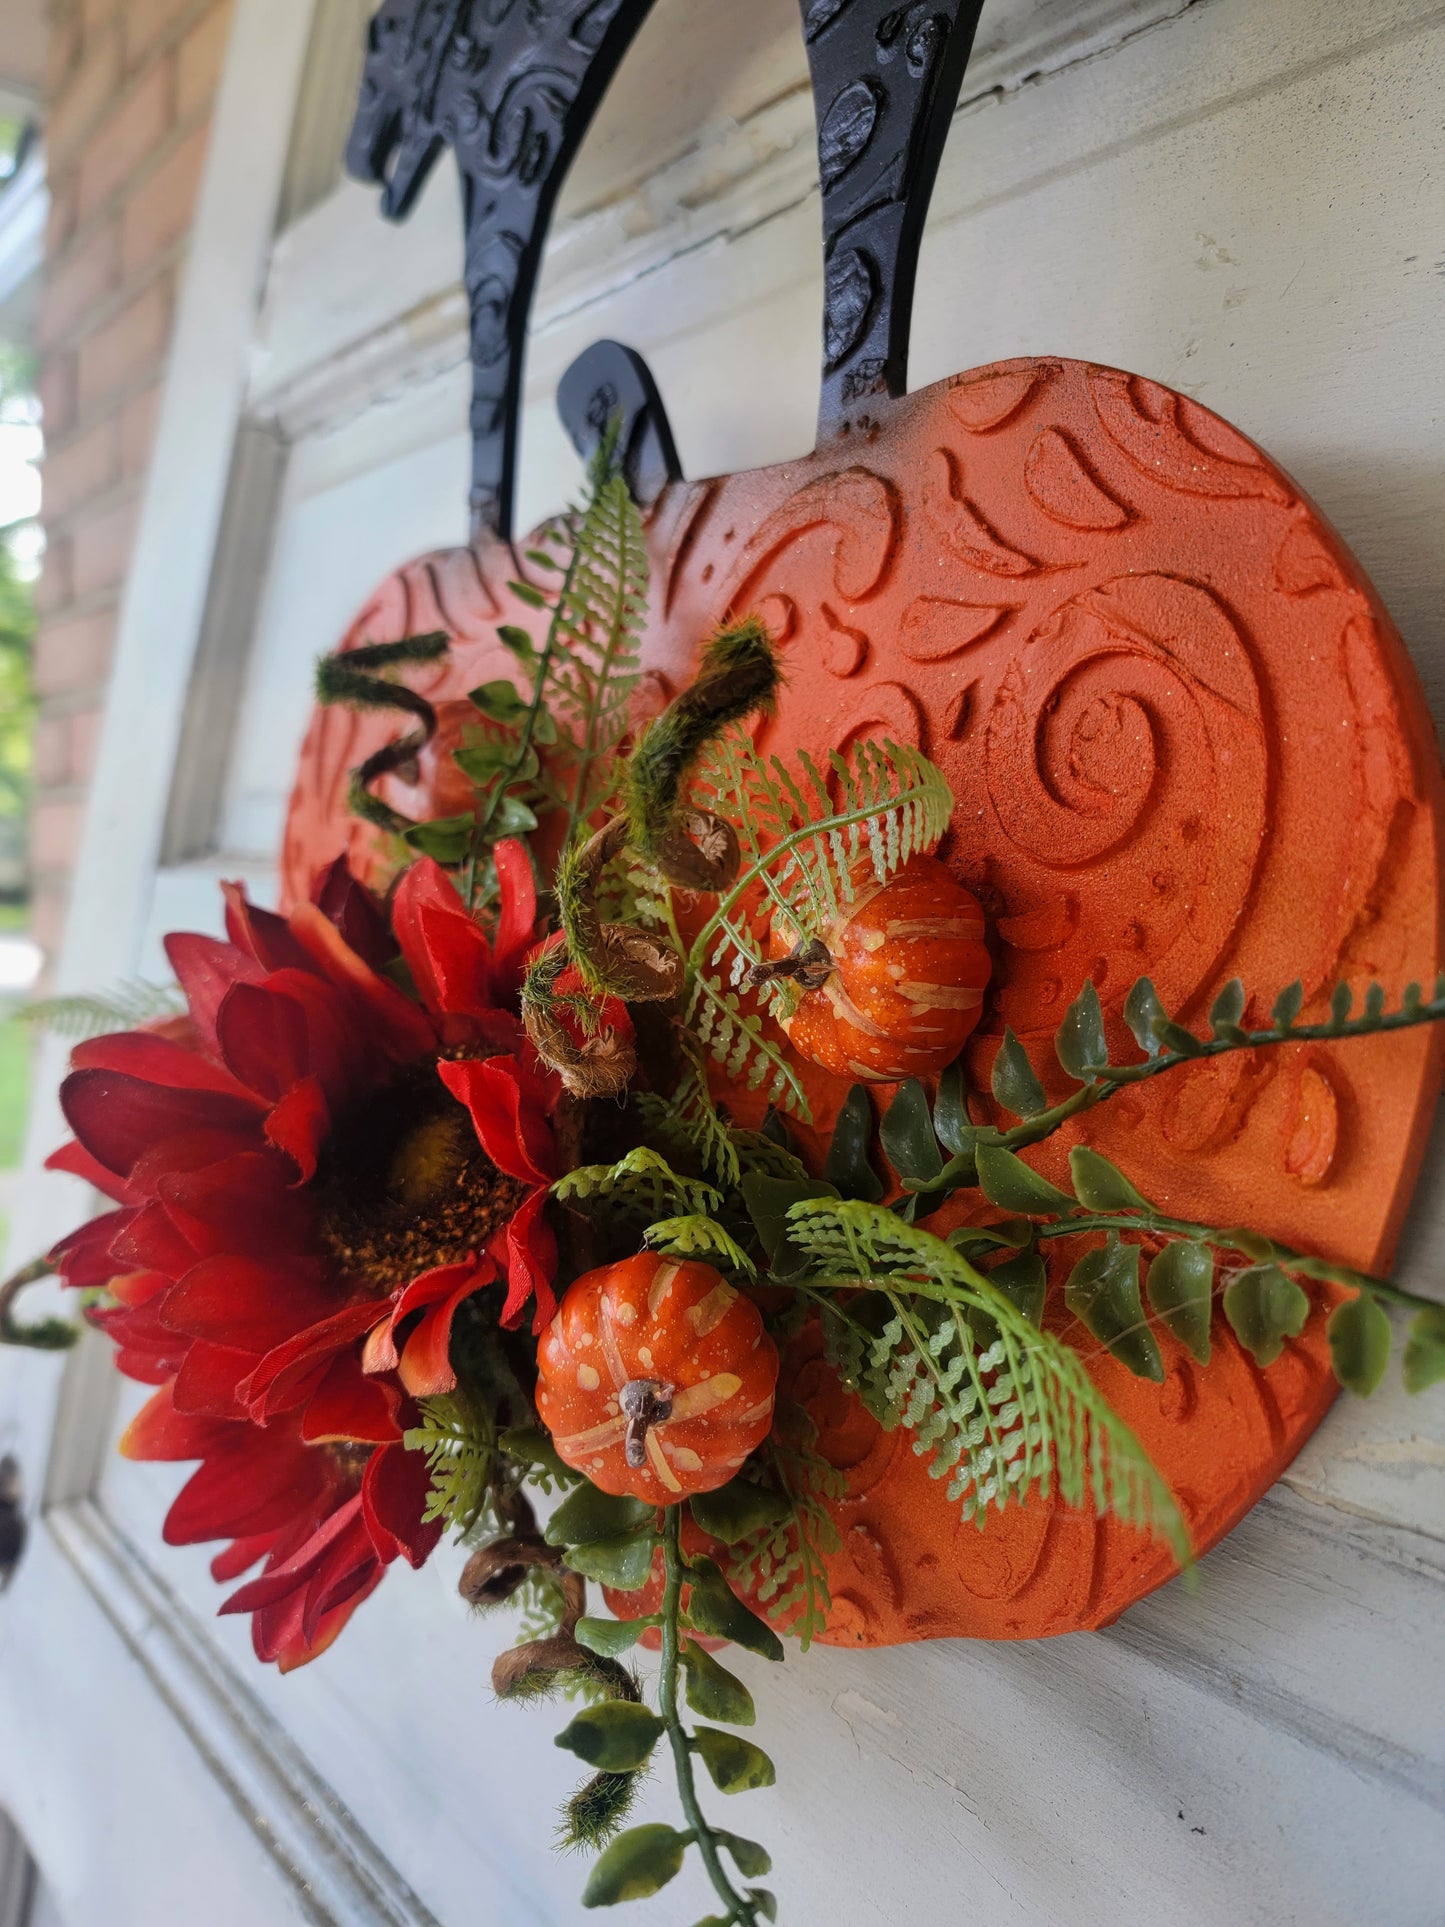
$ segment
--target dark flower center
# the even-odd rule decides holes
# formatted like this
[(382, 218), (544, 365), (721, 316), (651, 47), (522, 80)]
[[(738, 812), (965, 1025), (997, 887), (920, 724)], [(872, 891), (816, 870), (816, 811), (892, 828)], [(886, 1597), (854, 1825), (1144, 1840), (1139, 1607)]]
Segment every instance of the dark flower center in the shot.
[(431, 1061), (406, 1068), (392, 1083), (367, 1096), (339, 1118), (329, 1139), (314, 1183), (322, 1242), (340, 1266), (385, 1293), (432, 1268), (456, 1262), (481, 1249), (514, 1213), (529, 1189), (523, 1181), (499, 1171), (479, 1146), (468, 1111), (444, 1088)]

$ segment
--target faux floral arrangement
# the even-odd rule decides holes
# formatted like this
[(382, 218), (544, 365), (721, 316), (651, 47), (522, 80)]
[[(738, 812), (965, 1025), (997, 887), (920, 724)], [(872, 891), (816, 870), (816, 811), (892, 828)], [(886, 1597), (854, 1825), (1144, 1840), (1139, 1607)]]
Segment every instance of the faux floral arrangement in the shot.
[[(954, 812), (948, 783), (921, 753), (884, 741), (790, 766), (758, 752), (748, 725), (773, 702), (781, 672), (766, 628), (745, 618), (704, 643), (693, 683), (645, 725), (633, 720), (647, 581), (638, 513), (604, 449), (586, 501), (529, 558), (557, 587), (513, 586), (538, 612), (538, 634), (504, 628), (517, 676), (480, 687), (451, 759), (471, 792), (464, 811), (413, 823), (376, 797), (377, 779), (415, 763), (438, 719), (401, 673), (447, 649), (444, 634), (357, 649), (321, 664), (322, 698), (406, 713), (414, 725), (355, 772), (351, 805), (391, 841), (395, 877), (383, 902), (337, 862), (284, 919), (226, 888), (226, 940), (178, 934), (167, 947), (184, 1006), (164, 1000), (118, 1031), (116, 1005), (53, 1005), (38, 1014), (104, 1030), (77, 1043), (61, 1098), (74, 1139), (51, 1158), (112, 1204), (0, 1292), (4, 1339), (60, 1347), (72, 1329), (17, 1321), (14, 1297), (54, 1271), (114, 1343), (119, 1370), (157, 1389), (124, 1435), (130, 1457), (197, 1462), (165, 1521), (167, 1543), (226, 1541), (211, 1567), (263, 1659), (287, 1670), (317, 1659), (398, 1559), (420, 1567), (449, 1527), (474, 1547), (461, 1586), (475, 1605), (523, 1604), (529, 1636), (496, 1661), (497, 1695), (522, 1700), (565, 1688), (582, 1703), (557, 1739), (591, 1770), (563, 1812), (562, 1843), (599, 1851), (582, 1899), (591, 1908), (656, 1893), (697, 1850), (728, 1924), (776, 1918), (765, 1850), (704, 1813), (699, 1768), (725, 1796), (772, 1783), (749, 1691), (716, 1654), (726, 1641), (775, 1661), (825, 1628), (838, 1477), (788, 1388), (788, 1346), (814, 1325), (835, 1373), (885, 1428), (900, 1428), (967, 1518), (1042, 1500), (1112, 1515), (1191, 1558), (1171, 1491), (1083, 1368), (1082, 1342), (1160, 1380), (1162, 1330), (1207, 1366), (1216, 1305), (1254, 1361), (1268, 1367), (1311, 1317), (1325, 1317), (1336, 1376), (1361, 1395), (1382, 1382), (1393, 1339), (1382, 1301), (1415, 1307), (1402, 1370), (1412, 1392), (1445, 1378), (1445, 1306), (1247, 1229), (1189, 1223), (1159, 1210), (1106, 1157), (1076, 1144), (1066, 1191), (1020, 1155), (1116, 1092), (1205, 1056), (1381, 1033), (1445, 1017), (1445, 990), (1338, 990), (1308, 1022), (1295, 984), (1259, 1023), (1238, 981), (1216, 998), (1207, 1037), (1180, 1026), (1142, 978), (1124, 1008), (1139, 1055), (1111, 1064), (1098, 993), (1084, 983), (1055, 1039), (1074, 1093), (1051, 1105), (1027, 1050), (1007, 1031), (991, 1079), (1009, 1128), (972, 1118), (958, 1053), (984, 1008), (991, 968), (983, 911), (938, 854)], [(665, 1746), (676, 1775), (683, 1825), (625, 1825), (639, 1781)], [(820, 1074), (847, 1091), (827, 1145), (797, 1136)], [(1086, 1239), (1059, 1294), (1044, 1259), (1058, 1237)], [(656, 1648), (655, 1707), (626, 1654)], [(534, 1496), (558, 1501), (539, 1530)], [(589, 1613), (589, 1580), (612, 1610)]]

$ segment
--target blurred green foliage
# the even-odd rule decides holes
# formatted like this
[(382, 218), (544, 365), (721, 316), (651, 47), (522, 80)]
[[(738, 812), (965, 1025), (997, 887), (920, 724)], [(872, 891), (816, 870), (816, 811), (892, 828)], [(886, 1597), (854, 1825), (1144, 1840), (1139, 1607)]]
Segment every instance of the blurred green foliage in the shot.
[[(15, 538), (24, 523), (0, 527), (0, 818), (23, 818), (28, 809), (34, 716), (31, 662), (36, 621), (33, 585), (19, 555)], [(0, 421), (28, 420), (33, 403), (33, 368), (29, 356), (14, 348), (0, 343)]]

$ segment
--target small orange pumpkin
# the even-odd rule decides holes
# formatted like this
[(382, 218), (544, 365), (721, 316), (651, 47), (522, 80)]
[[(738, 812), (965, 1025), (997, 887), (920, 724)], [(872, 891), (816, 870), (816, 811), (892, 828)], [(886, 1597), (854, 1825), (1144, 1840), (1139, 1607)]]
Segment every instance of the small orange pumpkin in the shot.
[(666, 1505), (725, 1484), (769, 1433), (780, 1358), (755, 1304), (707, 1264), (644, 1253), (583, 1275), (569, 1288), (539, 1343), (537, 1409), (560, 1456), (603, 1491)]
[(809, 986), (785, 1027), (798, 1053), (841, 1077), (884, 1082), (937, 1074), (953, 1060), (978, 1021), (990, 972), (982, 907), (936, 857), (918, 856), (882, 885), (870, 878), (814, 945), (803, 948), (794, 974)]

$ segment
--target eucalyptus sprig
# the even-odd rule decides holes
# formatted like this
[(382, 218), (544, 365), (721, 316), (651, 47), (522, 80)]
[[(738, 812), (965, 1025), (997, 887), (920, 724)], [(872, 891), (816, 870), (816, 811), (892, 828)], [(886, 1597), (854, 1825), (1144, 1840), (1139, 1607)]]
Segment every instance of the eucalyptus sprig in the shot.
[(1211, 1035), (1202, 1037), (1173, 1020), (1148, 976), (1136, 980), (1125, 1001), (1123, 1016), (1146, 1058), (1130, 1063), (1111, 1063), (1101, 1003), (1093, 982), (1085, 982), (1053, 1040), (1058, 1061), (1080, 1087), (1052, 1106), (1019, 1038), (1006, 1028), (990, 1082), (996, 1102), (1022, 1120), (1012, 1127), (975, 1124), (966, 1116), (958, 1066), (945, 1074), (933, 1115), (933, 1130), (952, 1156), (938, 1157), (933, 1132), (927, 1130), (928, 1100), (915, 1079), (902, 1088), (909, 1093), (893, 1126), (904, 1158), (893, 1158), (907, 1193), (935, 1208), (956, 1190), (978, 1184), (977, 1153), (986, 1146), (1016, 1151), (1046, 1141), (1063, 1125), (1129, 1088), (1191, 1063), (1231, 1053), (1300, 1042), (1346, 1040), (1390, 1033), (1445, 1019), (1445, 976), (1442, 972), (1428, 1000), (1417, 983), (1406, 987), (1397, 1010), (1386, 1010), (1386, 992), (1377, 982), (1369, 986), (1359, 1015), (1353, 1015), (1353, 990), (1343, 982), (1332, 991), (1328, 1019), (1299, 1023), (1304, 993), (1296, 981), (1275, 998), (1270, 1025), (1247, 1030), (1240, 1023), (1247, 999), (1239, 978), (1226, 985), (1210, 1009)]

